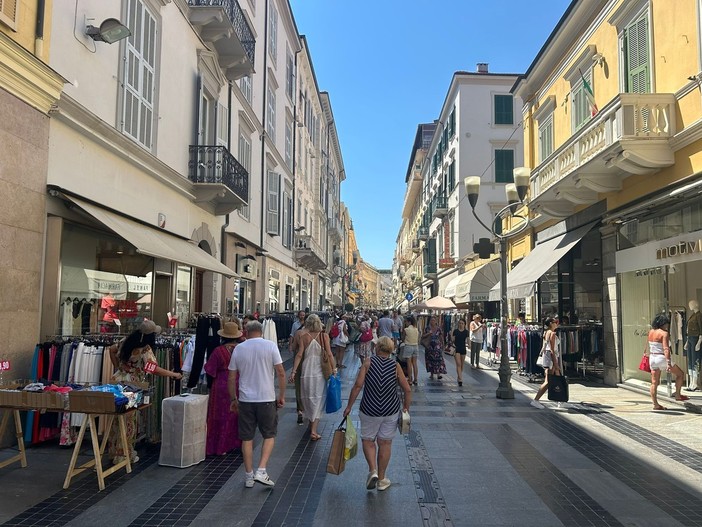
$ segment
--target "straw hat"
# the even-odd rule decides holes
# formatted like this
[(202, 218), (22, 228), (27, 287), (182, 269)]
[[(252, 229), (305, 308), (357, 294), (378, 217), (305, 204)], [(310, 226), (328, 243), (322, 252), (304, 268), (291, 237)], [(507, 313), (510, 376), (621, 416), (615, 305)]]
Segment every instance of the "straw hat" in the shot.
[(153, 333), (160, 334), (162, 330), (162, 328), (154, 323), (152, 320), (147, 320), (145, 319), (139, 327), (139, 331), (144, 335), (148, 335)]
[(221, 329), (217, 332), (220, 337), (233, 339), (241, 337), (243, 334), (240, 329), (238, 324), (235, 322), (225, 322), (223, 325), (223, 329)]

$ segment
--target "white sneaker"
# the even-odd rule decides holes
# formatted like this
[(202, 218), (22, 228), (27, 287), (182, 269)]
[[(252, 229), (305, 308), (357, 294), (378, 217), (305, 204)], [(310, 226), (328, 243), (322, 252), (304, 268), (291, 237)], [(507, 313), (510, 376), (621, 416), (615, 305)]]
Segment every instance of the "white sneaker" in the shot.
[(377, 484), (377, 490), (379, 491), (383, 491), (390, 487), (391, 486), (391, 482), (388, 478), (384, 478), (384, 479), (378, 481)]
[(539, 409), (543, 409), (545, 407), (540, 402), (536, 400), (532, 400), (530, 404), (532, 406)]
[(254, 481), (258, 482), (267, 486), (273, 487), (275, 485), (274, 481), (270, 479), (267, 473), (268, 472), (256, 472), (255, 476), (254, 477)]
[(245, 483), (245, 488), (253, 488), (255, 482), (253, 477), (249, 478), (246, 478)]
[(373, 472), (369, 472), (366, 482), (366, 488), (369, 490), (374, 489), (378, 480), (378, 476), (376, 471), (371, 471)]

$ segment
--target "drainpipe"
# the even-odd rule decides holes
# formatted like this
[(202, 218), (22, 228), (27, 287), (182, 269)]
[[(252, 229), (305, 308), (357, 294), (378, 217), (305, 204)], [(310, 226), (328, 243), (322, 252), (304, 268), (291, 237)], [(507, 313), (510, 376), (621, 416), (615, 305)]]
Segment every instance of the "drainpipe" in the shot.
[(265, 11), (264, 18), (264, 38), (263, 53), (264, 57), (263, 68), (263, 87), (262, 108), (262, 120), (263, 132), (261, 136), (261, 180), (262, 196), (261, 219), (260, 247), (263, 251), (266, 231), (265, 220), (265, 215), (267, 199), (266, 189), (265, 154), (266, 121), (267, 107), (267, 45), (268, 23), (268, 4), (269, 0), (266, 0), (264, 7)]
[[(298, 55), (300, 51), (295, 52), (294, 61), (294, 78), (295, 80), (293, 88), (293, 124), (292, 147), (292, 170), (293, 182), (292, 191), (291, 222), (295, 226), (297, 195), (296, 194), (296, 182), (297, 176), (296, 172), (297, 168), (296, 159), (296, 148), (298, 131), (297, 120), (297, 100), (298, 96), (296, 79), (297, 79)], [(299, 300), (301, 293), (301, 276), (298, 274), (298, 288), (297, 293), (298, 301), (296, 306), (294, 297), (293, 299), (293, 310), (300, 310), (300, 305)], [(295, 239), (297, 232), (293, 227), (292, 237), (293, 253), (295, 245)]]
[(45, 19), (45, 0), (38, 0), (37, 5), (37, 13), (35, 33), (34, 52), (34, 55), (43, 60), (44, 27)]
[[(227, 265), (227, 235), (226, 230), (230, 223), (230, 213), (225, 214), (225, 221), (221, 228), (221, 260), (224, 265)], [(228, 111), (227, 118), (228, 122), (227, 133), (227, 149), (231, 154), (231, 130), (232, 120), (231, 116), (232, 98), (232, 86), (230, 81), (228, 84), (228, 93), (227, 97), (228, 103)], [(224, 295), (220, 299), (222, 305), (226, 308), (226, 286), (223, 286), (224, 292), (223, 290)], [(226, 277), (222, 277), (222, 282), (224, 283)], [(224, 310), (220, 310), (220, 312), (224, 312)]]

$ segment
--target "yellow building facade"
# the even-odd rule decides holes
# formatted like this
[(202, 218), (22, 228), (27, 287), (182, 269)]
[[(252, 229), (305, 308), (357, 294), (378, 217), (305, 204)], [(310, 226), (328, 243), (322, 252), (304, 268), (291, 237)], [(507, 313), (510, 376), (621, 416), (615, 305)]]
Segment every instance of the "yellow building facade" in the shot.
[(551, 314), (561, 316), (561, 332), (579, 345), (565, 351), (572, 367), (603, 378), (607, 384), (651, 380), (637, 368), (652, 318), (661, 312), (673, 318), (676, 362), (689, 370), (689, 383), (695, 382), (693, 357), (685, 356), (686, 318), (690, 315), (689, 300), (702, 300), (702, 252), (691, 249), (700, 237), (693, 233), (702, 229), (702, 178), (702, 42), (700, 32), (702, 7), (697, 0), (676, 0), (674, 10), (667, 0), (573, 0), (526, 73), (512, 88), (525, 102), (523, 109), (525, 164), (531, 171), (528, 206), (533, 221), (528, 235), (511, 240), (508, 294), (513, 301), (532, 304), (539, 319)]
[(45, 336), (39, 334), (41, 296), (42, 260), (45, 232), (49, 126), (49, 112), (60, 96), (65, 80), (47, 65), (49, 33), (52, 1), (40, 2), (33, 0), (4, 0), (0, 5), (0, 124), (0, 192), (6, 205), (0, 212), (0, 248), (3, 256), (0, 260), (0, 329), (5, 336), (3, 349), (0, 353), (0, 360), (10, 361), (11, 370), (5, 378), (21, 377), (21, 372), (28, 372), (34, 346)]

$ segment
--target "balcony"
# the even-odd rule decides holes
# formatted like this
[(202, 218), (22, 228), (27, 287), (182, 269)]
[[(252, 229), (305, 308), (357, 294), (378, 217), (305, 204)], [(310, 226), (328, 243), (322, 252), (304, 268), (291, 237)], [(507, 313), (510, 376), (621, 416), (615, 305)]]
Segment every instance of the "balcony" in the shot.
[(228, 80), (233, 81), (254, 72), (255, 38), (246, 18), (237, 0), (187, 0), (190, 6), (189, 20), (204, 42), (217, 52), (219, 64)]
[(412, 243), (411, 248), (413, 253), (417, 253), (417, 254), (421, 252), (421, 246), (419, 238), (414, 240), (412, 240)]
[(335, 217), (333, 217), (328, 219), (328, 233), (331, 238), (335, 241), (339, 243), (343, 242), (344, 236), (344, 231), (342, 227), (340, 219)]
[(194, 184), (195, 203), (211, 203), (214, 207), (216, 215), (223, 215), (247, 205), (248, 197), (249, 174), (245, 169), (224, 146), (210, 146), (190, 145), (189, 150), (189, 180)]
[(648, 94), (620, 93), (563, 145), (532, 171), (531, 182), (531, 209), (549, 216), (561, 218), (572, 215), (578, 205), (589, 205), (601, 200), (600, 194), (622, 190), (622, 181), (631, 175), (650, 175), (674, 164), (674, 153), (669, 142), (676, 132), (676, 100), (673, 94)]
[(425, 278), (433, 278), (436, 276), (437, 272), (437, 266), (435, 262), (433, 263), (427, 263), (423, 265), (423, 274)]
[(296, 263), (307, 270), (313, 273), (326, 269), (326, 262), (325, 253), (318, 243), (314, 239), (311, 235), (297, 235), (295, 240), (294, 251), (294, 258)]
[(429, 236), (429, 227), (424, 225), (423, 225), (419, 227), (417, 232), (418, 240), (422, 240), (424, 241), (428, 240)]
[(448, 212), (448, 201), (446, 197), (437, 195), (433, 197), (432, 204), (432, 218), (441, 218), (445, 216)]

